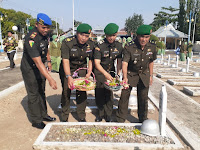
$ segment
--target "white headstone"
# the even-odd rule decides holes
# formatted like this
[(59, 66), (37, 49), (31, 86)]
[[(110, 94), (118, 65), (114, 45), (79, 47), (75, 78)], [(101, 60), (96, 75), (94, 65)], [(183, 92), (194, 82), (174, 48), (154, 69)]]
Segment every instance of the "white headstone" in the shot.
[(168, 67), (170, 64), (170, 55), (168, 55)]
[(174, 64), (172, 64), (171, 67), (174, 68), (177, 66)]
[(179, 58), (178, 54), (177, 56), (176, 54), (176, 66), (178, 69)]
[(191, 53), (191, 62), (193, 58), (193, 50)]
[(199, 77), (199, 72), (194, 72), (193, 76), (195, 77)]
[(161, 64), (163, 61), (163, 54), (161, 54)]
[(129, 105), (137, 105), (137, 97), (134, 95), (130, 95), (129, 101)]
[(190, 58), (188, 57), (187, 57), (187, 63), (186, 72), (189, 72)]
[(166, 136), (166, 120), (167, 104), (167, 94), (166, 87), (167, 86), (163, 85), (162, 86), (160, 93), (159, 109), (159, 124), (161, 136)]
[(187, 69), (183, 68), (182, 67), (181, 72), (186, 72), (186, 70)]

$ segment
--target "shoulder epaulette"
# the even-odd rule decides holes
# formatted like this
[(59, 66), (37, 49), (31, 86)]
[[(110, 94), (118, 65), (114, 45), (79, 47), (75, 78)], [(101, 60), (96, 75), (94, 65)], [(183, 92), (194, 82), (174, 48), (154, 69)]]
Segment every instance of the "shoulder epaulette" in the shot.
[(74, 36), (70, 36), (72, 37), (68, 37), (64, 40), (67, 42), (73, 41), (72, 40), (76, 37)]
[(30, 36), (30, 38), (34, 39), (36, 37), (37, 33), (38, 32), (33, 32)]

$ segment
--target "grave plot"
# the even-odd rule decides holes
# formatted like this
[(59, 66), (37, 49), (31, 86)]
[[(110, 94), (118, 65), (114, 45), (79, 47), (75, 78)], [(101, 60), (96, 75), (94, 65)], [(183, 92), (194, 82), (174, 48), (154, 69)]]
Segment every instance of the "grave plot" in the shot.
[(167, 82), (172, 85), (187, 86), (200, 86), (200, 79), (168, 79)]
[(157, 73), (156, 76), (163, 79), (181, 79), (179, 78), (186, 79), (200, 79), (200, 77), (195, 77), (194, 78), (193, 73), (179, 72), (177, 72), (173, 73), (169, 72), (167, 73)]
[(145, 135), (140, 133), (141, 124), (137, 123), (106, 123), (84, 122), (86, 123), (80, 122), (66, 122), (64, 123), (51, 123), (47, 124), (33, 145), (33, 149), (38, 150), (42, 150), (53, 149), (62, 150), (66, 149), (75, 150), (79, 149), (80, 150), (92, 150), (90, 149), (99, 150), (103, 150), (101, 149), (108, 150), (112, 149), (119, 150), (129, 150), (138, 149), (142, 150), (161, 149), (169, 150), (180, 149), (184, 147), (168, 126), (167, 126), (166, 130), (167, 134), (166, 136), (151, 136)]
[(187, 93), (192, 96), (200, 96), (200, 87), (183, 87), (183, 91)]
[(170, 73), (174, 73), (179, 72), (181, 68), (154, 68), (154, 72), (159, 73), (165, 73), (169, 72)]
[[(94, 91), (92, 90), (90, 91), (88, 91), (87, 94), (88, 95), (87, 100), (86, 112), (89, 113), (93, 111), (97, 111), (98, 108), (97, 107), (95, 102), (95, 98)], [(132, 112), (132, 111), (136, 111), (137, 109), (137, 94), (136, 94), (137, 92), (135, 88), (134, 87), (131, 93), (131, 96), (130, 96), (128, 109)], [(71, 105), (70, 103), (70, 108), (71, 112), (75, 112), (77, 108), (76, 105), (76, 100), (75, 91), (73, 91), (72, 94), (71, 98), (70, 96), (71, 102), (70, 100)], [(118, 102), (120, 98), (121, 94), (121, 90), (120, 90), (116, 92), (114, 92), (113, 96), (114, 94), (114, 103), (113, 108), (114, 110), (118, 109)], [(149, 112), (153, 112), (155, 109), (151, 103), (149, 101), (148, 104), (148, 108)]]

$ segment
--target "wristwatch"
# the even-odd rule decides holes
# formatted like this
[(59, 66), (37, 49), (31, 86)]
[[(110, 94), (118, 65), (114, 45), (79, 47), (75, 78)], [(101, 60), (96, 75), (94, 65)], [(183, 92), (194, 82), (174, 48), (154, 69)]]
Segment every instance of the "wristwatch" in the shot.
[(69, 76), (72, 76), (70, 75), (66, 75), (67, 80)]

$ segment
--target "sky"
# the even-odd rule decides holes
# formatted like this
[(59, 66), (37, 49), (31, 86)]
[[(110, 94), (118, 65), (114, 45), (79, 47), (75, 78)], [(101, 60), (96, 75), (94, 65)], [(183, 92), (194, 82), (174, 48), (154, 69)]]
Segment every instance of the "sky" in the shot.
[[(154, 13), (158, 13), (161, 9), (161, 7), (167, 7), (171, 6), (179, 9), (179, 0), (74, 0), (74, 19), (81, 22), (90, 24), (94, 28), (100, 27), (104, 28), (107, 24), (112, 22), (118, 24), (120, 29), (124, 28), (125, 21), (128, 17), (133, 16), (134, 13), (142, 15), (144, 20), (144, 24), (149, 24), (153, 21)], [(63, 30), (67, 30), (72, 27), (73, 13), (72, 8), (73, 0), (0, 0), (1, 3), (0, 6), (5, 9), (13, 9), (17, 11), (21, 11), (31, 15), (32, 15), (35, 19), (38, 13), (46, 13), (51, 19), (56, 20), (56, 17), (60, 26)]]

